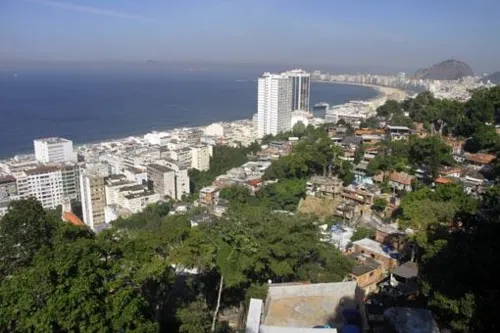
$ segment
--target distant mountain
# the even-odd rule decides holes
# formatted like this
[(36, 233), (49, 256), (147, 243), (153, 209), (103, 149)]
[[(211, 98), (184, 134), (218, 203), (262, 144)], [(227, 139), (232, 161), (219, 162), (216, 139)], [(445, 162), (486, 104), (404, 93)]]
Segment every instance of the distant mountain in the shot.
[(500, 84), (500, 71), (498, 71), (482, 79), (484, 80), (481, 81), (487, 82), (488, 80), (492, 82), (493, 83)]
[(434, 65), (429, 68), (423, 69), (419, 69), (414, 75), (415, 78), (422, 79), (447, 80), (453, 80), (461, 78), (466, 76), (470, 76), (475, 75), (469, 65), (464, 62), (457, 60), (453, 59), (449, 59), (441, 62)]

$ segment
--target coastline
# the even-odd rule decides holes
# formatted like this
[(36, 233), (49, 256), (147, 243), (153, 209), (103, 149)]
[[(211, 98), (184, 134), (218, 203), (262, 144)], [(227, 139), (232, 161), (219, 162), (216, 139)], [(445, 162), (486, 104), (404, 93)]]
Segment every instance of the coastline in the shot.
[(325, 83), (336, 84), (349, 85), (362, 86), (369, 87), (379, 92), (377, 96), (364, 101), (367, 102), (373, 102), (378, 100), (381, 98), (385, 97), (392, 95), (398, 97), (392, 98), (398, 101), (402, 101), (408, 97), (408, 94), (403, 90), (396, 88), (376, 85), (370, 84), (366, 84), (353, 82), (333, 81), (315, 80), (311, 82), (320, 83)]
[[(193, 126), (188, 125), (180, 127), (167, 127), (159, 129), (155, 129), (147, 132), (138, 131), (134, 133), (114, 136), (108, 138), (97, 140), (91, 140), (83, 142), (74, 143), (74, 149), (77, 150), (88, 146), (99, 145), (119, 141), (124, 141), (133, 138), (141, 138), (148, 133), (159, 132), (169, 132), (182, 130), (197, 129), (205, 127), (213, 123), (225, 123), (227, 124), (247, 121), (251, 121), (251, 118), (245, 118), (243, 119), (239, 119), (228, 121), (215, 119), (208, 123), (192, 125)], [(368, 99), (364, 99), (365, 102), (375, 102), (386, 97), (388, 93), (392, 93), (392, 90), (398, 90), (391, 88), (371, 85), (346, 82), (328, 81), (311, 81), (315, 83), (325, 83), (341, 85), (352, 85), (369, 87), (379, 92), (377, 96)], [(0, 162), (6, 161), (16, 157), (24, 158), (35, 154), (32, 150), (30, 151), (18, 152), (18, 153), (11, 155), (0, 156)], [(336, 105), (343, 105), (341, 104), (333, 104)]]

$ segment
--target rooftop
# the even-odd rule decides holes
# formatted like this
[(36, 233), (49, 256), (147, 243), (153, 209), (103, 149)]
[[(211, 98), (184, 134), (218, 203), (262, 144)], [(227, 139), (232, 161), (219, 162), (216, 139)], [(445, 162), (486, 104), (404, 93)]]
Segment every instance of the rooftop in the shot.
[(386, 125), (387, 129), (392, 130), (404, 130), (409, 131), (410, 129), (409, 127), (405, 126), (398, 126)]
[(34, 140), (36, 142), (42, 142), (51, 144), (60, 143), (70, 142), (72, 141), (59, 137), (50, 137), (46, 138), (42, 138)]
[(308, 182), (310, 183), (317, 184), (326, 185), (330, 184), (333, 185), (338, 185), (342, 184), (342, 181), (336, 177), (316, 176), (312, 176), (309, 180)]
[(441, 184), (447, 184), (454, 183), (453, 179), (445, 177), (437, 177), (434, 181), (436, 182), (434, 183)]
[(354, 253), (352, 253), (347, 256), (356, 261), (356, 262), (351, 271), (351, 275), (352, 274), (356, 276), (360, 276), (376, 269), (382, 264), (369, 256), (364, 254)]
[(204, 187), (200, 189), (200, 193), (212, 193), (218, 191), (218, 188), (214, 186), (206, 186), (208, 187)]
[(26, 174), (28, 175), (32, 175), (45, 173), (49, 173), (54, 172), (60, 170), (60, 167), (56, 166), (41, 166), (34, 169), (30, 169), (25, 171)]
[(85, 226), (85, 223), (78, 217), (72, 212), (64, 212), (62, 216), (62, 218), (63, 220), (76, 226)]
[(16, 181), (15, 177), (11, 176), (12, 175), (8, 175), (6, 176), (1, 176), (0, 179), (0, 184), (10, 183), (12, 182), (16, 182)]
[(396, 269), (392, 273), (396, 275), (407, 279), (412, 278), (414, 278), (418, 276), (418, 267), (417, 263), (409, 261), (395, 268)]
[(137, 198), (150, 196), (155, 194), (154, 192), (145, 190), (143, 192), (139, 193), (133, 193), (125, 196), (126, 199), (135, 199)]
[(173, 171), (173, 170), (165, 166), (157, 164), (149, 164), (147, 167), (152, 170), (154, 171), (161, 172), (168, 172)]
[(495, 155), (491, 154), (486, 154), (482, 153), (472, 154), (466, 153), (465, 156), (466, 160), (480, 164), (488, 164), (492, 162), (496, 157)]
[(414, 177), (406, 173), (402, 172), (393, 172), (390, 177), (391, 181), (402, 184), (407, 185), (411, 185), (412, 181), (414, 178)]
[(137, 191), (144, 190), (144, 186), (139, 184), (133, 184), (132, 182), (133, 185), (120, 188), (120, 192), (133, 191)]
[(391, 259), (390, 255), (383, 250), (383, 246), (382, 244), (368, 238), (366, 238), (353, 242), (353, 244), (368, 250), (372, 252)]
[(333, 327), (340, 325), (340, 314), (343, 309), (350, 308), (356, 308), (356, 289), (357, 285), (355, 281), (350, 282), (332, 283), (304, 284), (296, 284), (292, 285), (286, 284), (274, 285), (270, 285), (267, 297), (262, 321), (265, 326), (274, 326), (302, 328), (311, 328), (316, 325), (321, 325), (328, 324)]

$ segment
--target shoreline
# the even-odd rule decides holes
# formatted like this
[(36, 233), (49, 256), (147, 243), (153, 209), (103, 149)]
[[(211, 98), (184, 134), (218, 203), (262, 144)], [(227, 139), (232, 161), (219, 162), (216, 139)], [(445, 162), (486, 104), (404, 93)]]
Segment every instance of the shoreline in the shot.
[(390, 95), (397, 95), (398, 101), (402, 101), (407, 98), (408, 98), (408, 94), (403, 90), (397, 88), (368, 84), (352, 82), (334, 81), (319, 80), (315, 80), (310, 82), (319, 83), (323, 83), (338, 84), (347, 85), (362, 86), (371, 88), (379, 92), (377, 96), (367, 100), (363, 100), (366, 102), (372, 102), (377, 100), (382, 97), (386, 97)]
[[(230, 121), (216, 120), (209, 123), (190, 126), (174, 127), (169, 127), (161, 129), (156, 129), (146, 132), (137, 132), (132, 134), (102, 139), (88, 141), (80, 143), (74, 143), (74, 150), (77, 150), (81, 147), (92, 145), (100, 145), (116, 141), (123, 141), (132, 138), (143, 138), (147, 133), (164, 132), (202, 128), (214, 123), (234, 123), (246, 121), (252, 121), (251, 117), (244, 119), (239, 119)], [(310, 81), (313, 83), (321, 83), (341, 85), (352, 85), (369, 87), (379, 92), (377, 96), (364, 100), (366, 102), (375, 102), (378, 100), (387, 96), (387, 92), (392, 89), (396, 90), (398, 89), (373, 85), (361, 84), (348, 82), (328, 81)], [(32, 150), (31, 152), (22, 152), (12, 155), (0, 156), (0, 163), (17, 157), (24, 158), (35, 154)], [(343, 103), (331, 105), (333, 106), (345, 104)]]

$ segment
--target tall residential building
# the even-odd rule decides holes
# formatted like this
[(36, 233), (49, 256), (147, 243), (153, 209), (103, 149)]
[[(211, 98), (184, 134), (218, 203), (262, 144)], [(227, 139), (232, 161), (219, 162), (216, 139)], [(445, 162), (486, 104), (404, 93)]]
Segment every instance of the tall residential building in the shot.
[(163, 165), (155, 164), (148, 164), (147, 169), (148, 181), (150, 189), (162, 196), (162, 197), (167, 196), (174, 199), (176, 198), (175, 175), (175, 171), (170, 168)]
[(34, 140), (34, 146), (35, 156), (36, 160), (42, 163), (51, 163), (74, 162), (78, 161), (76, 155), (73, 150), (73, 142), (69, 140), (63, 138), (55, 137), (45, 138)]
[(191, 157), (192, 155), (191, 167), (200, 171), (205, 171), (209, 169), (210, 168), (211, 146), (200, 145), (191, 148)]
[(305, 111), (309, 111), (310, 107), (310, 79), (311, 75), (303, 70), (299, 69), (296, 69), (282, 73), (293, 79), (292, 80), (292, 111), (296, 111), (298, 110)]
[(264, 73), (258, 80), (258, 101), (257, 105), (258, 113), (258, 124), (257, 133), (258, 137), (262, 137), (268, 134), (276, 134), (290, 130), (291, 126), (292, 96), (292, 80), (287, 74), (278, 74)]
[(25, 199), (31, 197), (35, 197), (42, 205), (45, 209), (54, 209), (63, 203), (63, 199), (80, 200), (78, 177), (79, 172), (77, 164), (59, 165), (41, 166), (15, 173), (14, 176), (16, 180), (19, 199)]
[(161, 161), (170, 169), (174, 170), (175, 178), (175, 199), (181, 200), (183, 196), (190, 193), (190, 179), (188, 173), (188, 169), (184, 166), (180, 165), (180, 164), (173, 161), (167, 160)]
[(105, 179), (109, 174), (108, 165), (88, 165), (86, 168), (81, 170), (80, 175), (80, 183), (82, 210), (84, 223), (89, 226), (93, 230), (97, 230), (101, 228), (105, 225), (105, 210), (106, 204)]

